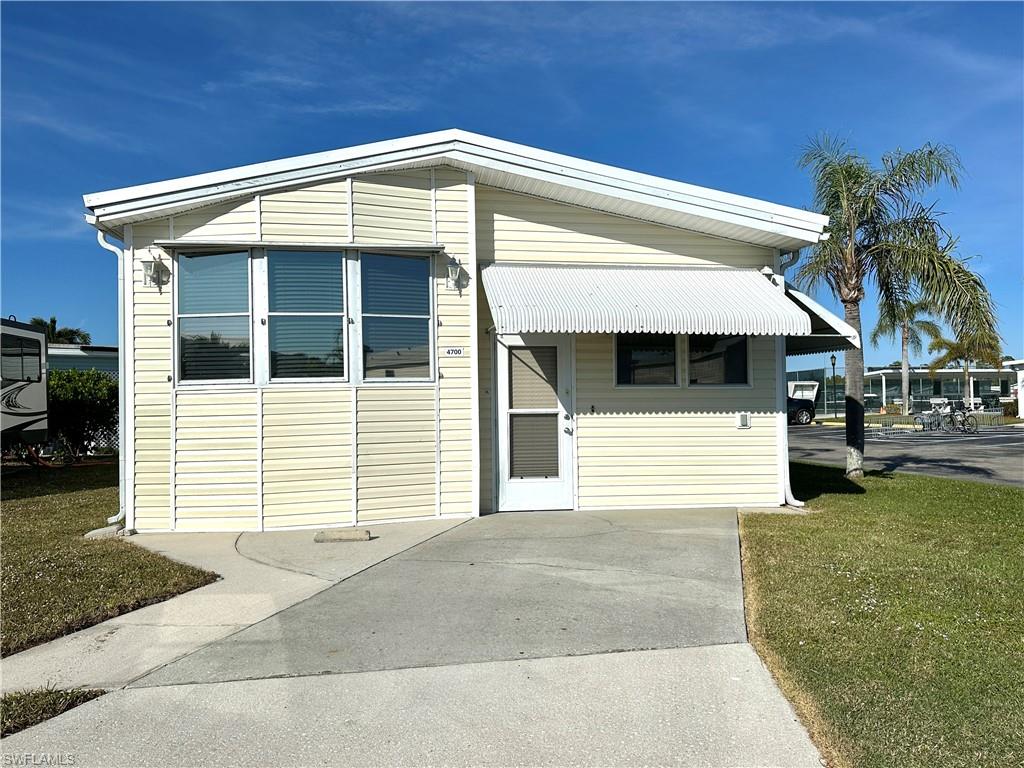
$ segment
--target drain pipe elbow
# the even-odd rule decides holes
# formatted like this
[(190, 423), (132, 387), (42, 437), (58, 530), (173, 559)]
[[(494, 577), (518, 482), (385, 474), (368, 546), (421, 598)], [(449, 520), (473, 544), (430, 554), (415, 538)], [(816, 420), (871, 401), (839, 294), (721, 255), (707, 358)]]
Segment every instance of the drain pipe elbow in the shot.
[(117, 514), (107, 519), (107, 524), (112, 525), (125, 522), (127, 503), (125, 480), (126, 461), (124, 448), (126, 444), (124, 431), (127, 420), (127, 404), (125, 396), (125, 383), (126, 379), (124, 341), (125, 337), (124, 320), (124, 250), (107, 241), (103, 230), (97, 230), (97, 243), (104, 249), (114, 254), (117, 258), (118, 355), (118, 464), (119, 486), (119, 510)]

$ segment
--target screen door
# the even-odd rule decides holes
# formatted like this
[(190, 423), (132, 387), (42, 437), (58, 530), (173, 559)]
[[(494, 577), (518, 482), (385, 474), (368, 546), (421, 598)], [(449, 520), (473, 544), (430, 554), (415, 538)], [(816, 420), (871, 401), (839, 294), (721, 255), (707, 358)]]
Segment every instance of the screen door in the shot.
[(499, 445), (499, 511), (572, 509), (574, 480), (572, 470), (573, 428), (569, 336), (525, 335), (499, 337), (497, 344), (498, 437)]

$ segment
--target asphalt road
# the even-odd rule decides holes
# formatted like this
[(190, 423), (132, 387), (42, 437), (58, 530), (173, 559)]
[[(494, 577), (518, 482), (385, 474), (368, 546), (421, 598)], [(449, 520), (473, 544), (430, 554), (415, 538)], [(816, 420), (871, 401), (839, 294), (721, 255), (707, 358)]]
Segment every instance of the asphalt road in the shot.
[[(974, 435), (948, 434), (936, 432), (914, 433), (899, 437), (879, 438), (870, 437), (866, 440), (865, 467), (869, 470), (899, 471), (1002, 484), (1010, 484), (1024, 487), (1024, 428), (1005, 427), (980, 432)], [(790, 459), (813, 461), (828, 464), (845, 465), (845, 434), (842, 428), (819, 426), (791, 426), (789, 430)]]

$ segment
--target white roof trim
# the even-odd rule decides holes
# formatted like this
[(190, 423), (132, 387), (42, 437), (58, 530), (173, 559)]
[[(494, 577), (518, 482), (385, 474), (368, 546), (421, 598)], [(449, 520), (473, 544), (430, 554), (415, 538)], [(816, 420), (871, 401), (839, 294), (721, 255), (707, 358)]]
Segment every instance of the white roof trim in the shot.
[(497, 334), (544, 333), (595, 333), (638, 332), (685, 334), (806, 335), (813, 333), (810, 316), (785, 296), (770, 279), (757, 270), (705, 267), (656, 267), (502, 263), (485, 265), (480, 275)]
[(609, 166), (459, 130), (448, 130), (274, 161), (166, 181), (84, 195), (85, 204), (95, 214), (94, 226), (118, 226), (258, 192), (377, 171), (448, 165), (475, 172), (480, 183), (737, 240), (790, 250), (819, 241), (828, 219), (820, 214)]
[(812, 320), (813, 332), (808, 337), (787, 340), (787, 355), (797, 355), (844, 351), (862, 346), (859, 335), (854, 328), (805, 294), (787, 286), (786, 294), (809, 314)]

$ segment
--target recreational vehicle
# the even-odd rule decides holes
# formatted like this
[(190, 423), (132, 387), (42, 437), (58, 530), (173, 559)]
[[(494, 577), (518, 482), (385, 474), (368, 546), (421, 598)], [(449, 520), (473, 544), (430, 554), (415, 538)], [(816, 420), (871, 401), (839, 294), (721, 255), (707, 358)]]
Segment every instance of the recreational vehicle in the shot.
[(47, 438), (47, 404), (46, 359), (47, 347), (45, 333), (37, 327), (10, 319), (2, 319), (2, 396), (2, 443), (4, 449), (20, 444), (30, 445), (45, 442)]

